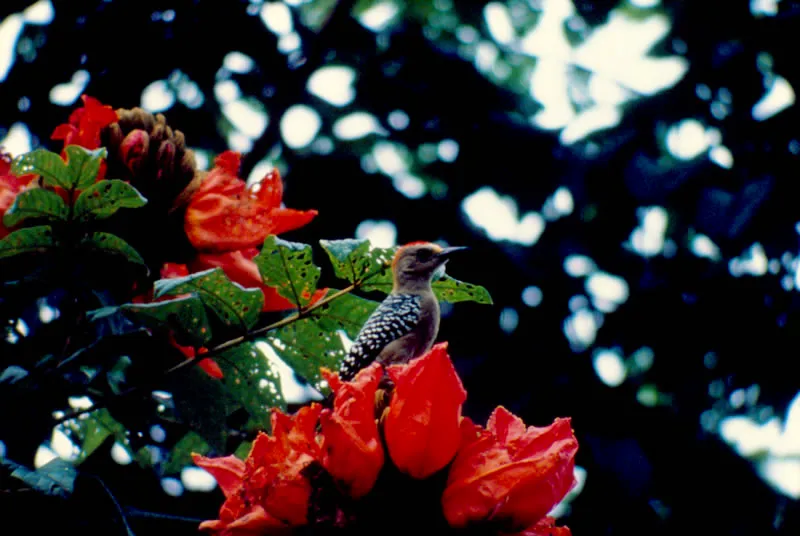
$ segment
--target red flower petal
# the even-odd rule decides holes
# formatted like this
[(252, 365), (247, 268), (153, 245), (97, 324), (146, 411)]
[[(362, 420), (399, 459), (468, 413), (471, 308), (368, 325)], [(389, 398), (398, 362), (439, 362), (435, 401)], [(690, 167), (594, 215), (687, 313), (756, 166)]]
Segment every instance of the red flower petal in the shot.
[(22, 188), (17, 178), (9, 174), (9, 175), (0, 174), (0, 239), (6, 236), (11, 232), (3, 225), (2, 220), (5, 213), (13, 204), (17, 195), (21, 192)]
[(578, 447), (577, 441), (570, 427), (570, 419), (556, 419), (552, 425), (544, 428), (527, 427), (523, 432), (520, 419), (500, 406), (491, 416), (486, 431), (469, 422), (462, 426), (462, 445), (451, 467), (447, 487), (442, 498), (444, 514), (453, 527), (462, 527), (471, 522), (492, 519), (503, 519), (511, 522), (514, 527), (524, 528), (537, 524), (574, 485), (574, 457)]
[(547, 516), (534, 525), (515, 535), (516, 536), (571, 536), (571, 532), (569, 528), (565, 526), (561, 527), (556, 527), (554, 518)]
[(103, 105), (98, 99), (84, 94), (81, 98), (84, 104), (86, 111), (86, 113), (82, 119), (87, 123), (93, 123), (91, 124), (106, 126), (118, 120), (117, 114), (111, 106)]
[(214, 162), (215, 166), (221, 168), (229, 174), (234, 176), (238, 176), (241, 162), (241, 154), (237, 152), (228, 150), (222, 153), (216, 157)]
[(261, 504), (269, 515), (290, 525), (301, 525), (307, 522), (308, 503), (311, 492), (311, 485), (301, 472), (312, 462), (319, 459), (320, 447), (316, 440), (316, 427), (322, 407), (317, 403), (299, 410), (295, 416), (288, 416), (275, 409), (272, 414), (272, 436), (262, 433), (258, 435), (245, 462), (247, 476), (245, 485), (248, 498), (252, 502)]
[(75, 126), (68, 124), (61, 124), (55, 128), (51, 136), (51, 139), (56, 140), (64, 140), (64, 146), (72, 144), (72, 139), (77, 136), (78, 130)]
[(459, 431), (462, 405), (466, 398), (466, 393), (447, 353), (447, 343), (440, 343), (432, 348), (430, 352), (406, 365), (393, 365), (386, 369), (395, 386), (384, 425), (384, 434), (391, 459), (399, 469), (415, 478), (425, 478), (446, 466), (454, 458), (460, 442)]
[[(269, 529), (285, 527), (283, 523), (269, 515), (262, 506), (255, 505), (250, 512), (238, 518), (226, 526), (224, 532), (225, 536), (255, 536), (263, 534)], [(201, 529), (203, 528), (201, 523)]]
[(301, 211), (293, 209), (282, 209), (284, 208), (271, 211), (270, 215), (272, 219), (272, 227), (269, 234), (275, 234), (277, 235), (297, 229), (306, 225), (311, 222), (318, 213), (318, 211), (314, 210)]
[(209, 458), (192, 452), (193, 463), (209, 472), (215, 479), (220, 487), (226, 498), (231, 496), (241, 488), (243, 479), (245, 474), (245, 463), (241, 460), (232, 455), (224, 457)]
[(100, 145), (100, 131), (108, 125), (118, 120), (118, 116), (111, 106), (104, 105), (96, 99), (86, 95), (82, 95), (83, 107), (74, 110), (70, 116), (68, 124), (58, 125), (50, 138), (58, 140), (63, 138), (65, 147), (74, 144), (89, 149), (97, 149)]
[(337, 375), (323, 370), (323, 375), (335, 394), (333, 411), (325, 410), (320, 416), (322, 439), (322, 464), (335, 479), (342, 483), (352, 497), (359, 498), (371, 490), (384, 463), (384, 456), (374, 415), (375, 393), (384, 371), (379, 363), (375, 363), (360, 371), (351, 382), (340, 382)]
[(160, 271), (160, 277), (163, 279), (184, 277), (189, 275), (189, 271), (186, 265), (182, 264), (174, 263), (164, 263)]
[(269, 234), (276, 234), (297, 228), (308, 223), (316, 215), (316, 211), (298, 211), (280, 208), (282, 193), (282, 182), (277, 170), (273, 170), (259, 183), (247, 189), (245, 182), (236, 176), (234, 169), (238, 169), (238, 156), (234, 153), (223, 153), (198, 189), (190, 198), (185, 217), (185, 231), (194, 248), (211, 251), (228, 251), (237, 250), (260, 245)]
[(37, 187), (36, 184), (30, 184), (38, 175), (29, 174), (17, 177), (11, 173), (11, 168), (12, 160), (11, 156), (0, 151), (0, 239), (8, 235), (11, 232), (3, 224), (2, 220), (5, 213), (14, 203), (16, 196), (27, 189)]
[(201, 368), (207, 375), (214, 379), (220, 380), (224, 378), (224, 374), (218, 363), (214, 360), (210, 358), (206, 358), (199, 362), (197, 366)]

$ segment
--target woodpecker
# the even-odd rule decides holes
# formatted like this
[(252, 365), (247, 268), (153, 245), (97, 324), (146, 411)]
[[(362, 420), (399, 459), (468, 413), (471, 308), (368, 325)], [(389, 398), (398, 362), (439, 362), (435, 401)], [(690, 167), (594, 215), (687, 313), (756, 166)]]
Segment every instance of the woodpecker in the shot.
[(392, 260), (393, 290), (374, 311), (363, 326), (340, 367), (339, 376), (343, 381), (351, 380), (358, 371), (377, 360), (384, 365), (404, 363), (422, 355), (431, 348), (438, 334), (440, 315), (439, 303), (433, 292), (431, 284), (434, 277), (443, 273), (445, 264), (452, 253), (467, 248), (463, 247), (443, 248), (435, 244), (426, 242), (416, 242), (400, 247)]

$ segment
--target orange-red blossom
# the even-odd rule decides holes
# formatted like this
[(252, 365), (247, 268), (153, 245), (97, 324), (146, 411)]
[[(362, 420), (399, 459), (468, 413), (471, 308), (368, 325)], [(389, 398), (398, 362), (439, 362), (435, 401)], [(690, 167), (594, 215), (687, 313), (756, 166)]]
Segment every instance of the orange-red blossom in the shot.
[[(359, 372), (351, 382), (341, 382), (336, 373), (323, 372), (334, 394), (333, 409), (323, 409), (317, 403), (302, 409), (292, 417), (273, 411), (272, 435), (259, 434), (246, 460), (193, 456), (196, 464), (208, 470), (217, 480), (226, 497), (218, 519), (202, 523), (201, 528), (225, 536), (267, 534), (276, 529), (288, 529), (313, 523), (314, 485), (303, 471), (313, 464), (323, 467), (336, 483), (338, 493), (357, 501), (367, 499), (382, 471), (390, 464), (408, 478), (440, 486), (443, 479), (429, 478), (446, 470), (446, 484), (440, 495), (442, 516), (453, 529), (480, 525), (500, 531), (517, 531), (529, 536), (569, 536), (569, 528), (556, 526), (547, 514), (574, 486), (574, 458), (578, 446), (568, 419), (558, 419), (546, 428), (526, 427), (521, 420), (502, 407), (496, 408), (485, 429), (460, 416), (466, 393), (442, 343), (410, 364), (389, 366), (387, 372), (395, 384), (390, 401), (379, 422), (375, 418), (376, 389), (384, 371), (377, 363)], [(411, 515), (391, 513), (391, 501), (386, 504), (388, 524), (392, 515)]]
[[(265, 285), (253, 259), (259, 252), (257, 248), (270, 235), (276, 235), (296, 229), (309, 223), (317, 214), (316, 210), (301, 211), (282, 207), (283, 185), (278, 170), (271, 171), (258, 182), (248, 187), (245, 181), (237, 176), (240, 165), (241, 154), (228, 150), (215, 158), (215, 165), (189, 200), (184, 220), (184, 229), (188, 238), (198, 252), (188, 266), (192, 273), (218, 267), (222, 269), (231, 280), (247, 288), (260, 288), (265, 298), (262, 310), (271, 312), (292, 309), (296, 306), (279, 294), (275, 288)], [(312, 303), (322, 298), (328, 289), (319, 289), (311, 299)]]

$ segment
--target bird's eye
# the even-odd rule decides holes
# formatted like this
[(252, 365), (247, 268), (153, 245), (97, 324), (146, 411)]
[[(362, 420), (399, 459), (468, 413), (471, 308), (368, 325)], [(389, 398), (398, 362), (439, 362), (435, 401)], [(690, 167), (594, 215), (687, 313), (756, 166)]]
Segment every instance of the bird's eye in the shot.
[(422, 249), (417, 252), (417, 260), (421, 262), (427, 262), (432, 256), (433, 255), (433, 251), (429, 249)]

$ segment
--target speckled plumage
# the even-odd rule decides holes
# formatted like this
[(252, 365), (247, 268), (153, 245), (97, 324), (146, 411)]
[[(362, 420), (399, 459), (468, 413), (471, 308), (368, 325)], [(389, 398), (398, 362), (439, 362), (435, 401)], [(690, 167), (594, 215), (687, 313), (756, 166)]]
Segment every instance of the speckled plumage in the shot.
[(360, 369), (365, 367), (375, 360), (388, 344), (410, 333), (419, 324), (421, 316), (421, 296), (412, 294), (391, 294), (379, 305), (367, 320), (342, 363), (340, 370), (340, 377), (344, 380), (350, 380)]

